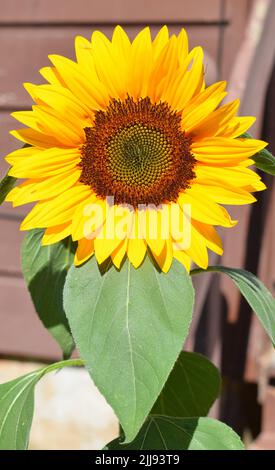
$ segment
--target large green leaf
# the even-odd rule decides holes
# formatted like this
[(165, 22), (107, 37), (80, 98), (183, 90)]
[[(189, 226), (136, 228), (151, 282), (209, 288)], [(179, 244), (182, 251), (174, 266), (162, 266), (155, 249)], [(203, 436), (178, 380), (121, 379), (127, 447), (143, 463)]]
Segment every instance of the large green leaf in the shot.
[(179, 418), (159, 415), (157, 416), (150, 416), (145, 423), (136, 438), (130, 444), (120, 444), (120, 438), (113, 441), (106, 446), (106, 450), (243, 450), (244, 447), (238, 435), (230, 428), (226, 425), (216, 420), (209, 418)]
[(74, 256), (70, 240), (68, 239), (49, 246), (41, 246), (41, 239), (45, 230), (32, 230), (27, 233), (23, 242), (21, 254), (23, 274), (39, 317), (44, 325), (59, 344), (63, 352), (64, 358), (70, 357), (72, 351), (74, 347), (74, 343), (63, 307), (63, 291), (65, 280), (68, 270), (72, 264)]
[(11, 190), (15, 185), (17, 180), (18, 179), (11, 176), (7, 175), (0, 181), (0, 205), (3, 203), (6, 197)]
[(274, 345), (275, 343), (275, 300), (272, 295), (259, 279), (250, 272), (240, 269), (229, 268), (221, 266), (210, 266), (206, 270), (200, 269), (194, 269), (190, 274), (199, 274), (205, 272), (219, 272), (227, 274), (235, 283), (257, 316)]
[(181, 353), (160, 395), (150, 414), (157, 414), (180, 417), (206, 416), (210, 408), (218, 396), (220, 389), (220, 375), (218, 369), (205, 357), (199, 354), (191, 352), (181, 352)]
[(34, 405), (34, 389), (37, 382), (47, 373), (66, 366), (82, 366), (84, 362), (79, 359), (62, 361), (28, 374), (6, 383), (0, 385), (0, 450), (25, 450), (28, 446), (29, 436), (33, 417)]
[(80, 268), (72, 267), (68, 274), (64, 291), (64, 306), (78, 350), (85, 361), (95, 383), (115, 411), (123, 428), (127, 441), (131, 441), (138, 432), (164, 385), (181, 349), (187, 334), (192, 315), (193, 301), (193, 289), (190, 277), (178, 262), (174, 262), (167, 274), (159, 273), (148, 258), (139, 269), (134, 269), (129, 262), (125, 262), (119, 273), (114, 267), (103, 274), (100, 273), (96, 260), (93, 258)]
[[(255, 166), (261, 170), (272, 175), (275, 175), (275, 156), (270, 152), (266, 149), (263, 149), (252, 157), (255, 162)], [(253, 138), (250, 134), (246, 132), (240, 137), (249, 138)]]

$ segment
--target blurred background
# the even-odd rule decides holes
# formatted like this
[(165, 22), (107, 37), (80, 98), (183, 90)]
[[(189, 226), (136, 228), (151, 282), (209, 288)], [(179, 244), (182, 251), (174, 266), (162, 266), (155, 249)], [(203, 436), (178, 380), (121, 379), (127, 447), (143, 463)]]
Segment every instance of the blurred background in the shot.
[[(153, 36), (164, 23), (177, 34), (183, 26), (187, 29), (191, 46), (202, 45), (206, 53), (205, 61), (206, 79), (208, 85), (218, 80), (227, 80), (229, 91), (227, 101), (241, 97), (241, 114), (258, 116), (252, 131), (254, 136), (269, 141), (271, 150), (275, 151), (275, 77), (274, 60), (275, 0), (0, 0), (0, 178), (8, 169), (2, 157), (18, 147), (18, 142), (9, 135), (9, 130), (20, 127), (10, 116), (11, 111), (29, 109), (32, 102), (22, 86), (23, 82), (43, 83), (43, 79), (38, 72), (41, 67), (49, 64), (47, 54), (61, 54), (74, 59), (74, 36), (79, 35), (89, 38), (93, 30), (99, 29), (110, 37), (116, 24), (123, 25), (132, 39), (143, 26), (150, 25)], [(219, 366), (223, 375), (223, 390), (220, 398), (210, 414), (229, 424), (244, 438), (248, 448), (259, 449), (275, 449), (275, 358), (274, 351), (256, 319), (231, 282), (219, 276), (207, 274), (196, 278), (197, 295), (194, 322), (185, 348), (205, 354)], [(10, 204), (4, 204), (0, 210), (0, 383), (22, 375), (40, 364), (60, 359), (59, 349), (37, 318), (22, 277), (20, 263), (20, 246), (23, 236), (19, 231), (20, 222), (27, 211), (27, 207), (12, 209)], [(84, 370), (69, 369), (44, 378), (37, 388), (35, 418), (31, 438), (31, 449), (97, 449), (117, 435), (118, 428), (115, 416)], [(270, 189), (259, 196), (257, 205), (230, 208), (232, 216), (240, 221), (236, 228), (222, 232), (226, 253), (221, 261), (213, 255), (210, 262), (235, 267), (243, 267), (257, 275), (275, 295), (275, 178), (264, 175), (264, 181)]]

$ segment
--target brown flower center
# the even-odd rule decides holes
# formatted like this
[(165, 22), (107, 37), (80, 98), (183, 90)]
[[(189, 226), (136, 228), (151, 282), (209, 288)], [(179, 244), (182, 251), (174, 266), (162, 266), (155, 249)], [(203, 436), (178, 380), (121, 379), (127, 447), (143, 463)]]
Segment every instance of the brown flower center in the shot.
[(95, 116), (94, 126), (85, 128), (86, 142), (82, 149), (82, 157), (80, 165), (82, 169), (80, 181), (93, 189), (99, 197), (113, 196), (115, 204), (121, 204), (126, 203), (136, 207), (140, 204), (153, 204), (158, 205), (176, 200), (180, 192), (189, 187), (191, 181), (195, 176), (193, 171), (195, 160), (190, 151), (190, 141), (181, 129), (181, 117), (173, 111), (167, 103), (152, 104), (148, 97), (135, 102), (130, 96), (123, 101), (113, 99), (104, 111), (96, 111)]

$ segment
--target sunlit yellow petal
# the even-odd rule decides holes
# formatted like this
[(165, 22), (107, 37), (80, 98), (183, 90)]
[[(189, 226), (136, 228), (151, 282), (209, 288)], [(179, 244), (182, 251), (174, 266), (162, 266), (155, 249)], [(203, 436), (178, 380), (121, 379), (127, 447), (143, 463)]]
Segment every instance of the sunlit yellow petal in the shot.
[(81, 239), (83, 240), (79, 240), (74, 260), (75, 265), (78, 266), (82, 264), (88, 260), (94, 253), (94, 242), (93, 240)]
[(206, 246), (219, 255), (223, 255), (223, 248), (222, 241), (220, 237), (217, 233), (215, 229), (211, 225), (203, 224), (202, 222), (194, 221), (192, 223), (194, 229), (202, 235), (204, 239)]
[(37, 178), (56, 175), (69, 170), (75, 170), (80, 160), (80, 153), (78, 149), (65, 149), (54, 147), (42, 151), (38, 150), (25, 158), (18, 158), (12, 157), (14, 160), (13, 166), (9, 171), (9, 175), (20, 178)]
[(47, 81), (52, 85), (61, 85), (65, 86), (65, 84), (61, 77), (58, 74), (55, 68), (53, 67), (44, 67), (39, 70), (40, 73), (46, 81)]
[(153, 53), (153, 59), (155, 62), (158, 58), (165, 45), (166, 45), (169, 40), (169, 32), (167, 26), (163, 26), (158, 32), (155, 37), (152, 43)]
[[(64, 239), (70, 235), (71, 233), (71, 224), (70, 222), (52, 227), (50, 227), (46, 229), (42, 239), (42, 245), (50, 245), (58, 242)], [(67, 243), (71, 243), (71, 240), (70, 242)]]
[(106, 88), (99, 80), (92, 80), (88, 81), (83, 73), (77, 64), (70, 60), (61, 56), (55, 55), (50, 55), (49, 58), (68, 87), (76, 96), (79, 100), (85, 102), (91, 109), (100, 109), (108, 104), (109, 98)]
[(191, 258), (183, 251), (181, 251), (177, 250), (173, 252), (173, 257), (176, 259), (184, 266), (188, 273), (190, 272), (191, 264)]
[(80, 173), (80, 169), (76, 169), (73, 171), (70, 170), (61, 174), (44, 179), (30, 179), (19, 185), (14, 188), (8, 195), (6, 201), (12, 201), (14, 207), (32, 202), (39, 200), (47, 199), (50, 197), (54, 197), (67, 190), (73, 186), (79, 179)]
[(191, 217), (199, 221), (203, 222), (207, 224), (220, 225), (226, 227), (232, 227), (236, 225), (236, 221), (232, 220), (225, 208), (219, 205), (210, 198), (205, 195), (205, 192), (202, 194), (200, 190), (194, 186), (191, 190), (188, 190), (183, 194), (179, 196), (178, 202), (184, 211), (186, 210), (185, 204), (190, 205), (191, 211)]
[(125, 256), (127, 248), (127, 239), (126, 239), (121, 242), (121, 243), (113, 252), (111, 255), (111, 258), (115, 266), (119, 269), (121, 266), (121, 264)]
[(21, 225), (21, 230), (29, 230), (35, 228), (53, 227), (53, 226), (65, 223), (71, 220), (79, 204), (89, 196), (91, 192), (90, 188), (80, 184), (69, 189), (64, 193), (48, 201), (42, 201), (37, 203), (24, 220)]
[(215, 137), (211, 138), (206, 138), (192, 143), (192, 151), (196, 159), (204, 163), (217, 166), (221, 165), (226, 166), (234, 166), (239, 162), (248, 158), (264, 148), (267, 144), (262, 141), (254, 139), (232, 139), (221, 137)]
[(148, 91), (149, 78), (152, 68), (152, 44), (151, 39), (150, 30), (147, 26), (137, 35), (132, 44), (131, 51), (129, 59), (129, 70), (128, 87), (127, 85), (128, 93), (135, 99), (146, 96)]

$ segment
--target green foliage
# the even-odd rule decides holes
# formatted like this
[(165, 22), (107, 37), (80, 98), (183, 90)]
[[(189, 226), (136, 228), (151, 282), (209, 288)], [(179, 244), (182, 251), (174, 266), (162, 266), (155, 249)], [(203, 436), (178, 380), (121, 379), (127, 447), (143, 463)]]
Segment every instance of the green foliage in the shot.
[(129, 444), (120, 444), (121, 439), (117, 439), (113, 441), (105, 447), (109, 450), (203, 450), (243, 450), (243, 445), (238, 435), (230, 428), (226, 425), (216, 420), (209, 418), (180, 418), (157, 415), (149, 417), (134, 440)]
[(234, 282), (251, 307), (251, 308), (256, 314), (263, 327), (273, 343), (275, 345), (275, 300), (272, 295), (258, 278), (250, 272), (240, 269), (229, 268), (221, 266), (210, 266), (206, 270), (200, 269), (196, 269), (190, 272), (194, 275), (205, 272), (219, 272), (229, 275)]
[(33, 418), (34, 404), (34, 389), (36, 384), (45, 374), (66, 366), (79, 366), (83, 365), (83, 361), (76, 359), (77, 360), (62, 361), (28, 374), (6, 383), (0, 385), (0, 450), (25, 450), (28, 446), (30, 430)]
[[(273, 154), (266, 149), (263, 149), (252, 157), (251, 157), (255, 162), (255, 166), (266, 173), (270, 174), (274, 176), (275, 174), (275, 158)], [(249, 138), (253, 138), (250, 134), (246, 132), (240, 137)]]
[(62, 349), (64, 358), (69, 358), (74, 347), (74, 343), (63, 307), (63, 291), (65, 280), (68, 270), (72, 264), (74, 256), (73, 249), (70, 239), (67, 239), (52, 245), (46, 246), (41, 246), (41, 241), (44, 231), (40, 229), (27, 232), (22, 246), (21, 255), (23, 275), (31, 295), (35, 307), (40, 319), (45, 327), (58, 343)]
[(160, 395), (150, 414), (158, 414), (179, 417), (183, 417), (206, 416), (210, 408), (216, 399), (219, 393), (221, 383), (219, 371), (207, 358), (199, 354), (190, 352), (181, 352), (181, 353)]
[(168, 274), (158, 272), (150, 260), (146, 259), (142, 266), (136, 270), (129, 262), (125, 262), (119, 274), (113, 266), (102, 275), (94, 257), (78, 269), (73, 266), (68, 273), (64, 291), (64, 306), (77, 347), (96, 385), (116, 412), (125, 433), (127, 443), (131, 441), (138, 432), (162, 389), (179, 354), (187, 334), (192, 315), (193, 303), (193, 288), (190, 277), (178, 262), (174, 262)]
[(0, 181), (0, 205), (3, 203), (6, 197), (11, 190), (15, 185), (17, 180), (18, 179), (11, 176), (7, 175)]

